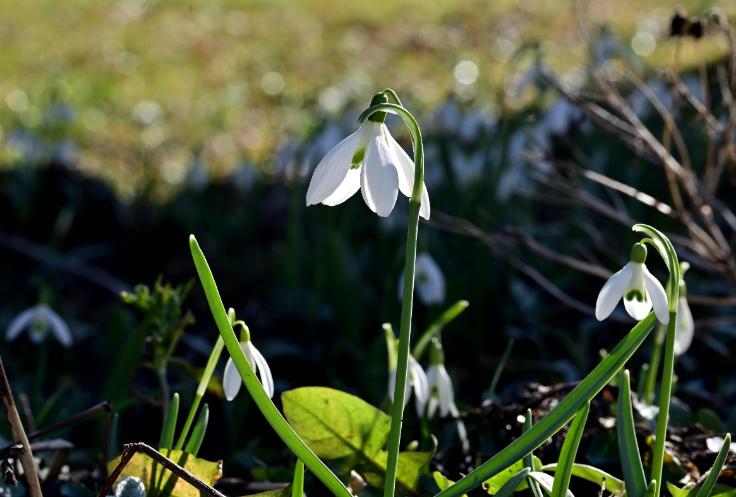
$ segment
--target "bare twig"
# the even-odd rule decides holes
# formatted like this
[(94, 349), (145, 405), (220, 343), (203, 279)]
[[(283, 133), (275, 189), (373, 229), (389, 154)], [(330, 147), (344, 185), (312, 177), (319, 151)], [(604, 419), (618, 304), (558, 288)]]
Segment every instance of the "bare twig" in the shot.
[(60, 429), (64, 428), (89, 417), (103, 410), (109, 413), (113, 404), (109, 401), (105, 401), (91, 408), (81, 412), (64, 420), (42, 429), (33, 432), (27, 435), (29, 440), (38, 438)]
[(139, 451), (147, 455), (177, 476), (205, 494), (211, 497), (226, 497), (222, 493), (213, 488), (175, 463), (159, 452), (144, 443), (133, 443), (124, 445), (120, 462), (105, 483), (99, 492), (98, 497), (106, 497), (122, 471), (127, 464), (132, 458), (135, 452)]
[(11, 433), (14, 441), (21, 444), (25, 449), (23, 453), (18, 455), (27, 480), (31, 497), (42, 497), (41, 487), (35, 467), (32, 451), (24, 430), (14, 401), (1, 358), (0, 359), (0, 394), (7, 419), (10, 426)]
[[(62, 439), (53, 440), (31, 443), (30, 446), (32, 451), (36, 453), (53, 450), (55, 451), (62, 450), (70, 450), (75, 448), (74, 444)], [(0, 449), (0, 459), (3, 459), (11, 457), (16, 457), (24, 452), (23, 444), (16, 444)]]

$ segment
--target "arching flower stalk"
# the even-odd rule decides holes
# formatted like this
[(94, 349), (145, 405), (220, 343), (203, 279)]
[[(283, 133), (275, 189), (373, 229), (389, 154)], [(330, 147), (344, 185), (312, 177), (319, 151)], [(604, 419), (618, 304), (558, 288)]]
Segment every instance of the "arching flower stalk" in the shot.
[[(246, 358), (254, 373), (259, 375), (261, 383), (269, 398), (272, 398), (274, 394), (274, 383), (271, 371), (265, 359), (255, 346), (251, 342), (249, 329), (243, 321), (235, 321), (233, 328), (238, 325), (242, 326), (240, 341), (240, 345)], [(235, 366), (232, 358), (229, 358), (224, 371), (223, 387), (228, 401), (232, 401), (238, 393), (242, 385), (243, 381)]]
[(71, 347), (73, 341), (71, 333), (68, 326), (63, 319), (46, 304), (41, 303), (23, 311), (12, 320), (7, 329), (5, 336), (7, 341), (12, 341), (18, 337), (24, 330), (28, 330), (29, 339), (35, 344), (43, 343), (50, 331), (58, 341), (65, 347)]

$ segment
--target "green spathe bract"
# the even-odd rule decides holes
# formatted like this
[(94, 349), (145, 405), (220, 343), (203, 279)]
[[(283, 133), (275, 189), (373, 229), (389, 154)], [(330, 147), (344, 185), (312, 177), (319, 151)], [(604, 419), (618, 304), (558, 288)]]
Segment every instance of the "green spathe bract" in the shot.
[(223, 338), (228, 351), (250, 394), (260, 410), (277, 433), (297, 457), (336, 495), (340, 497), (353, 497), (342, 483), (325, 465), (320, 459), (316, 457), (285, 421), (263, 388), (250, 366), (230, 325), (215, 282), (206, 260), (193, 234), (190, 238), (190, 247), (196, 268), (204, 289), (206, 297), (220, 333)]
[(651, 313), (635, 326), (626, 336), (577, 387), (550, 412), (528, 431), (492, 458), (449, 488), (440, 493), (437, 497), (450, 497), (466, 493), (494, 475), (507, 468), (538, 447), (570, 421), (580, 408), (594, 397), (626, 363), (648, 335), (656, 320), (655, 314)]

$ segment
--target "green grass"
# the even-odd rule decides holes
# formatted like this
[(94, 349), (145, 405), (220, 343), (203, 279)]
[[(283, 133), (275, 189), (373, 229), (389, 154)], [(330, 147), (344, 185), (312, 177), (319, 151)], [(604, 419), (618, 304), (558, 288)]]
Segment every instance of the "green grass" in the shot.
[[(249, 1), (199, 0), (185, 2), (154, 0), (145, 5), (138, 0), (98, 1), (7, 0), (3, 3), (0, 33), (4, 48), (0, 53), (0, 121), (6, 142), (15, 128), (31, 128), (53, 140), (69, 137), (78, 145), (78, 168), (108, 179), (126, 197), (145, 187), (167, 182), (177, 183), (199, 154), (213, 176), (222, 176), (243, 158), (266, 162), (286, 141), (307, 136), (325, 116), (338, 115), (353, 104), (367, 105), (374, 91), (391, 86), (418, 111), (431, 109), (457, 88), (453, 70), (463, 59), (476, 63), (480, 74), (473, 88), (462, 95), (478, 104), (498, 109), (522, 106), (503, 92), (504, 82), (530, 65), (530, 59), (510, 66), (507, 58), (523, 43), (547, 40), (543, 47), (548, 62), (560, 72), (576, 70), (586, 56), (571, 2), (528, 0), (487, 2), (362, 0)], [(582, 2), (583, 17), (592, 25), (591, 16), (605, 19), (627, 42), (649, 15), (665, 20), (677, 4), (696, 12), (705, 10), (711, 3), (625, 0), (600, 0), (592, 6)], [(73, 110), (72, 123), (49, 125), (43, 111), (53, 99), (66, 101)], [(661, 39), (649, 62), (658, 66), (672, 63), (672, 42)], [(272, 95), (263, 90), (264, 75), (274, 72), (283, 78), (283, 89), (278, 91), (278, 76), (272, 76)], [(0, 163), (12, 164), (19, 154), (7, 145), (0, 154)], [(709, 56), (721, 56), (719, 45), (713, 40)], [(684, 50), (685, 65), (692, 61), (692, 50)]]

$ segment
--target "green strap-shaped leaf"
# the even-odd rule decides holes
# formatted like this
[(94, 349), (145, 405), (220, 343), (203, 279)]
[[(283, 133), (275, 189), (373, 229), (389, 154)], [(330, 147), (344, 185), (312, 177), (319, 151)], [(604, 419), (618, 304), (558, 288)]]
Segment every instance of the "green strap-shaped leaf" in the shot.
[[(539, 485), (535, 480), (528, 478), (529, 487), (534, 497), (543, 497), (543, 495)], [(523, 428), (523, 433), (528, 432), (532, 427), (532, 412), (530, 408), (526, 410)], [(530, 469), (530, 471), (535, 471), (533, 453), (531, 452), (523, 457), (523, 461), (524, 467)]]
[[(528, 475), (528, 478), (533, 480), (539, 484), (544, 490), (547, 494), (551, 495), (553, 488), (553, 477), (545, 473), (539, 472), (533, 472)], [(565, 492), (566, 497), (574, 497), (574, 496), (569, 489)]]
[(224, 340), (226, 348), (254, 401), (271, 426), (294, 454), (324, 483), (333, 494), (339, 497), (353, 497), (344, 485), (327, 467), (304, 443), (291, 428), (275, 406), (264, 390), (249, 364), (243, 352), (237, 337), (230, 325), (215, 282), (206, 260), (193, 234), (190, 238), (190, 247), (195, 265), (209, 305), (219, 331)]
[(495, 495), (495, 497), (510, 497), (513, 493), (519, 484), (523, 481), (525, 477), (531, 473), (531, 469), (527, 468), (524, 468), (514, 476), (509, 479), (499, 490)]
[(571, 478), (575, 459), (584, 430), (590, 407), (589, 401), (576, 414), (563, 444), (558, 463), (558, 469), (555, 473), (551, 497), (562, 497), (566, 495)]
[(197, 456), (206, 432), (208, 422), (209, 414), (208, 404), (205, 403), (201, 411), (191, 436), (187, 445), (185, 451), (195, 456)]
[(292, 487), (292, 497), (303, 497), (304, 475), (304, 466), (303, 462), (299, 459), (297, 459), (293, 480)]
[(443, 328), (451, 322), (465, 310), (469, 305), (468, 301), (464, 300), (460, 300), (447, 309), (442, 315), (433, 322), (421, 336), (413, 348), (412, 355), (416, 360), (420, 360), (424, 353), (432, 338), (440, 333)]
[[(572, 469), (572, 475), (584, 479), (593, 483), (600, 487), (602, 484), (607, 491), (614, 494), (621, 491), (624, 486), (624, 482), (612, 475), (592, 466), (575, 463)], [(555, 472), (558, 466), (557, 462), (541, 467), (541, 471), (550, 471)]]
[(631, 400), (630, 381), (630, 374), (627, 369), (623, 374), (620, 387), (617, 408), (617, 430), (621, 463), (627, 494), (631, 497), (644, 497), (647, 493), (647, 486), (643, 467), (637, 444)]
[(169, 405), (169, 408), (164, 420), (159, 445), (159, 450), (172, 449), (175, 429), (178, 415), (179, 405), (179, 394), (175, 393)]
[(729, 452), (731, 444), (731, 437), (729, 432), (725, 438), (724, 442), (714, 463), (707, 478), (706, 479), (696, 497), (708, 497), (713, 489), (725, 462)]
[(494, 475), (502, 471), (541, 445), (568, 422), (583, 405), (591, 400), (625, 364), (649, 334), (656, 319), (655, 314), (651, 313), (634, 327), (625, 337), (575, 389), (529, 431), (525, 433), (491, 459), (460, 480), (456, 484), (440, 493), (437, 497), (451, 497), (466, 493)]

